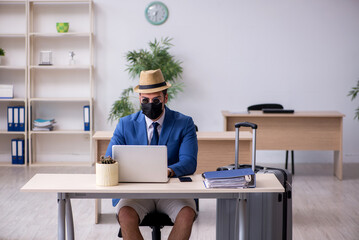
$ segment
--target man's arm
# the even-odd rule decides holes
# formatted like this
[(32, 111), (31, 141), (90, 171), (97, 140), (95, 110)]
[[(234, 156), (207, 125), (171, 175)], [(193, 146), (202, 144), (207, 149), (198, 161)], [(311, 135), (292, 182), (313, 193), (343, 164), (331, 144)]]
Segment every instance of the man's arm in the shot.
[(180, 176), (193, 174), (196, 170), (197, 164), (198, 144), (197, 140), (197, 136), (194, 123), (192, 118), (188, 118), (184, 132), (184, 135), (180, 143), (179, 150), (179, 161), (176, 163), (169, 166), (169, 168), (173, 170), (175, 176)]
[(112, 146), (115, 145), (125, 145), (125, 139), (123, 133), (123, 121), (120, 119), (119, 123), (117, 125), (113, 135), (108, 146), (105, 156), (111, 156), (112, 158)]

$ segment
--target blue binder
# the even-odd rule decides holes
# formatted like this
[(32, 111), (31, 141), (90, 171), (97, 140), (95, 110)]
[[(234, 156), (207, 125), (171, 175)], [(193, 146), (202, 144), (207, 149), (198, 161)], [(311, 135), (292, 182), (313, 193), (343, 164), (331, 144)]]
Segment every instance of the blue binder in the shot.
[(83, 109), (83, 113), (84, 127), (84, 131), (90, 131), (90, 108), (87, 104), (87, 106), (84, 106)]
[(19, 131), (19, 107), (13, 107), (13, 123), (14, 121), (13, 127), (13, 131)]
[(17, 164), (17, 143), (18, 143), (17, 139), (12, 139), (11, 142), (11, 156), (12, 164)]
[(24, 140), (22, 139), (18, 139), (17, 142), (17, 160), (16, 164), (24, 164)]
[(7, 130), (9, 131), (13, 131), (13, 107), (8, 107), (7, 110), (7, 120), (8, 126)]
[(19, 131), (25, 131), (25, 107), (21, 106), (19, 108)]

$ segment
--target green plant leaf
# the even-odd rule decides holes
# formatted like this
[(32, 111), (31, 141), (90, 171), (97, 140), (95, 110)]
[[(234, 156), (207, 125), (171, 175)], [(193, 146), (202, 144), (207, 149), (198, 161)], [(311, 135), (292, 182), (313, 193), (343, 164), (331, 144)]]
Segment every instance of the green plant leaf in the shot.
[[(184, 83), (177, 83), (178, 80), (182, 78), (183, 69), (181, 65), (181, 61), (175, 59), (169, 52), (173, 44), (170, 42), (174, 39), (166, 37), (160, 40), (154, 39), (154, 41), (148, 43), (149, 49), (140, 49), (126, 52), (126, 58), (127, 62), (126, 69), (131, 79), (139, 79), (141, 71), (161, 69), (165, 80), (171, 83), (172, 87), (168, 89), (168, 101), (173, 100), (178, 93), (183, 92), (184, 87)], [(132, 87), (130, 92), (129, 88), (124, 90), (119, 100), (115, 101), (110, 112), (108, 120), (114, 121), (124, 116), (131, 114), (137, 109), (129, 97), (133, 92)]]

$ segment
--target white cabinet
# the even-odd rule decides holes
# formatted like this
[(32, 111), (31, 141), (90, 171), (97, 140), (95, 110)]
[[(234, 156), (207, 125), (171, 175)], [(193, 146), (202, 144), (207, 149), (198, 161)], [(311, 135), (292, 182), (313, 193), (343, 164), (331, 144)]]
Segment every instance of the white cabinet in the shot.
[[(27, 23), (27, 1), (0, 1), (0, 48), (5, 49), (5, 57), (2, 57), (0, 67), (0, 84), (13, 85), (13, 99), (0, 99), (0, 166), (26, 166), (26, 161), (22, 164), (16, 165), (12, 165), (11, 142), (12, 139), (24, 139), (24, 159), (27, 159), (27, 130), (25, 127), (25, 131), (8, 131), (7, 126), (7, 108), (13, 106), (20, 106), (25, 108), (25, 115), (26, 117), (27, 103)], [(25, 126), (27, 126), (27, 119), (25, 119)]]
[[(93, 96), (93, 17), (92, 1), (49, 1), (29, 0), (28, 25), (28, 97), (29, 137), (29, 155), (30, 165), (92, 165), (92, 160)], [(32, 121), (37, 118), (52, 119), (56, 121), (53, 131), (33, 131)], [(40, 51), (52, 51), (52, 65), (46, 66), (40, 65)], [(84, 131), (83, 106), (90, 106), (90, 131)], [(56, 29), (56, 22), (69, 22), (69, 29), (68, 33), (58, 33)], [(71, 61), (70, 52), (74, 52), (74, 62)]]

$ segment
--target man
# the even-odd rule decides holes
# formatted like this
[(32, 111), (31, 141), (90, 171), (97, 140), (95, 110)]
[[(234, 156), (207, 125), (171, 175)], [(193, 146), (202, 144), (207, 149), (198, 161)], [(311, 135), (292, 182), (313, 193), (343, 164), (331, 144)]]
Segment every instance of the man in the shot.
[[(139, 85), (134, 88), (135, 92), (139, 93), (139, 99), (143, 110), (125, 117), (121, 118), (115, 130), (107, 150), (106, 156), (112, 156), (112, 145), (166, 145), (168, 158), (168, 176), (172, 177), (192, 174), (196, 171), (198, 146), (195, 128), (192, 118), (171, 110), (165, 106), (168, 100), (167, 90), (172, 84), (166, 83), (160, 70), (141, 71)], [(193, 223), (196, 217), (195, 203), (193, 199), (123, 199), (113, 201), (116, 206), (118, 215), (118, 220), (121, 226), (122, 234), (124, 239), (143, 239), (139, 229), (139, 224), (148, 213), (156, 210), (167, 214), (174, 223), (169, 239), (189, 239)]]

